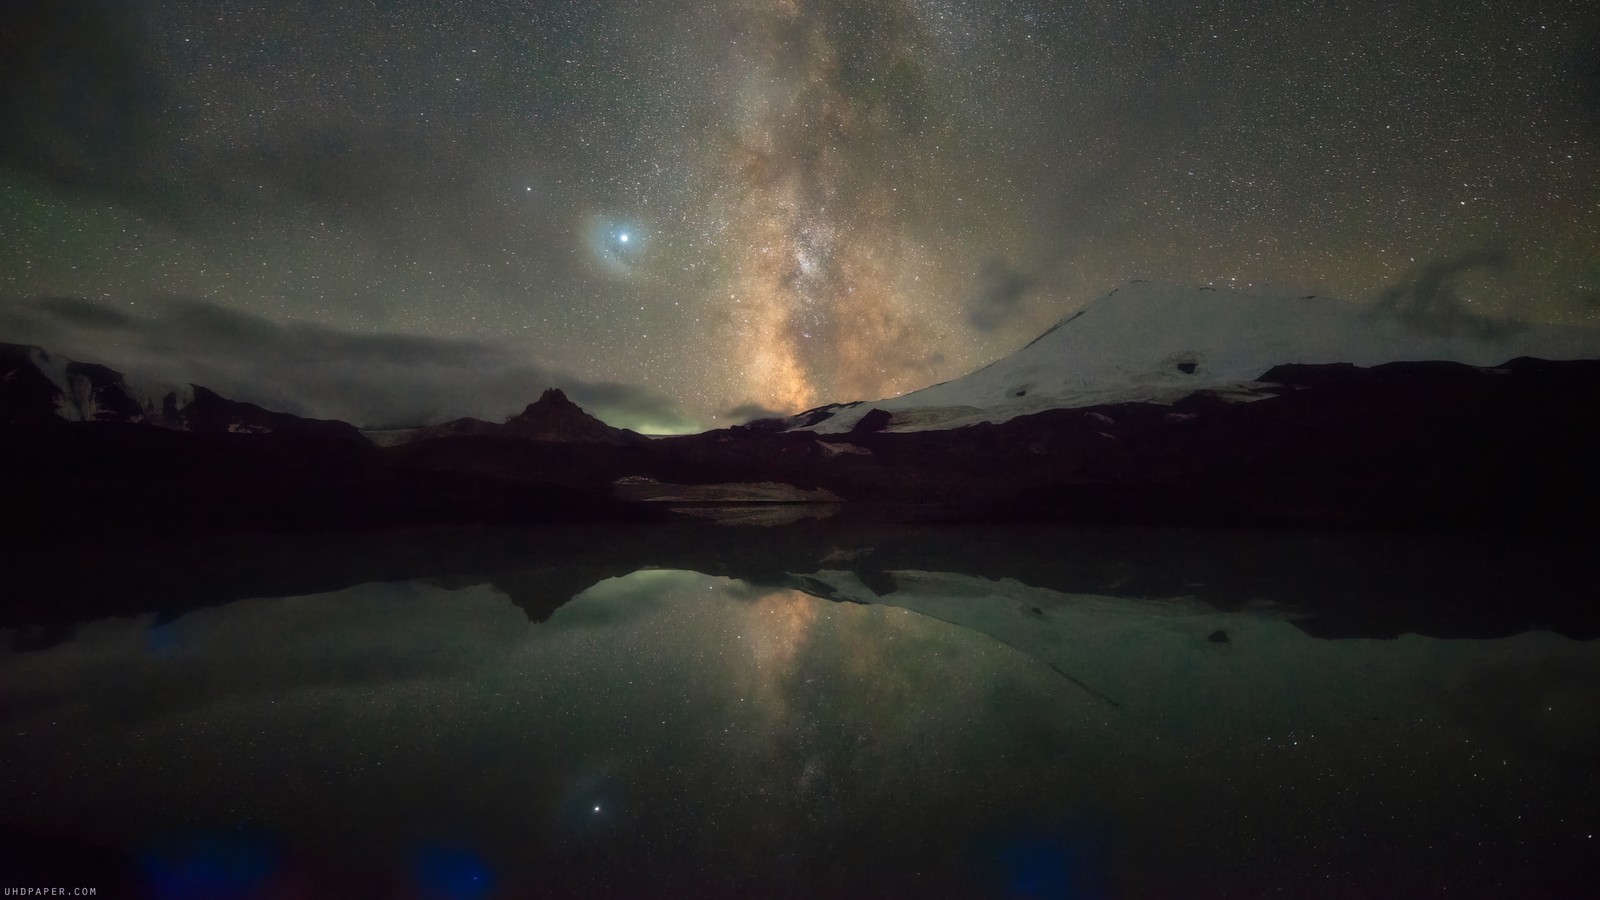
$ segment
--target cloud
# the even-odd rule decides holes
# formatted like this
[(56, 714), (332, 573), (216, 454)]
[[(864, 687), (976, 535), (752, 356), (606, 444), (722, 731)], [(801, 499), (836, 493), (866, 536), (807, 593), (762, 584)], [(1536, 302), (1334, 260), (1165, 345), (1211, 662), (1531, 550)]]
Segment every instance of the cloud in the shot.
[(982, 264), (977, 276), (977, 293), (968, 303), (968, 322), (982, 332), (993, 332), (1016, 316), (1020, 310), (1020, 302), (1032, 285), (1032, 279), (1009, 266), (1003, 258), (991, 257)]
[(66, 297), (0, 297), (0, 340), (39, 345), (77, 360), (103, 363), (131, 375), (163, 382), (201, 384), (229, 397), (301, 415), (345, 420), (367, 427), (388, 427), (437, 422), (468, 415), (497, 422), (519, 411), (549, 387), (561, 387), (573, 401), (612, 425), (650, 432), (681, 432), (698, 430), (670, 398), (642, 386), (585, 380), (532, 363), (517, 348), (501, 342), (387, 334), (357, 334), (311, 323), (283, 323), (187, 297), (165, 297), (134, 304)]
[(687, 433), (701, 430), (698, 424), (688, 419), (671, 399), (641, 386), (615, 382), (588, 382), (569, 378), (572, 387), (566, 391), (570, 399), (614, 425), (652, 433)]
[(728, 410), (719, 419), (734, 424), (742, 424), (763, 419), (779, 418), (788, 415), (781, 411), (771, 409), (756, 403), (746, 403)]
[(1523, 330), (1528, 326), (1514, 320), (1498, 319), (1474, 313), (1459, 292), (1458, 283), (1463, 276), (1476, 271), (1503, 272), (1513, 268), (1509, 252), (1503, 247), (1491, 246), (1466, 251), (1455, 256), (1431, 261), (1417, 270), (1407, 279), (1385, 289), (1374, 308), (1379, 312), (1391, 315), (1417, 334), (1446, 337), (1465, 336), (1486, 340), (1498, 338)]
[(27, 0), (7, 7), (0, 33), (0, 135), (0, 165), (28, 172), (64, 188), (100, 193), (126, 191), (142, 179), (137, 170), (166, 104), (166, 94), (142, 26), (127, 4), (96, 2), (92, 0)]
[[(185, 52), (163, 47), (163, 37), (173, 25), (159, 5), (83, 0), (17, 0), (0, 12), (0, 165), (48, 188), (52, 202), (116, 205), (158, 226), (174, 228), (214, 246), (254, 237), (240, 220), (275, 224), (272, 233), (293, 233), (308, 217), (359, 238), (358, 250), (389, 253), (401, 247), (501, 264), (507, 255), (480, 238), (483, 233), (519, 235), (520, 259), (539, 258), (544, 279), (563, 264), (562, 255), (540, 249), (561, 237), (560, 230), (505, 206), (506, 184), (478, 151), (502, 143), (521, 123), (488, 124), (453, 117), (445, 129), (410, 110), (412, 95), (398, 75), (386, 80), (382, 95), (351, 99), (352, 88), (320, 83), (316, 102), (258, 100), (280, 90), (253, 77), (258, 61), (233, 59), (199, 80), (186, 74), (194, 63)], [(378, 11), (348, 10), (342, 27), (357, 31)], [(489, 276), (507, 290), (526, 290), (525, 279), (499, 271)], [(214, 97), (238, 99), (207, 113), (203, 125), (190, 117)], [(523, 163), (518, 177), (532, 179), (541, 166)], [(360, 115), (340, 113), (340, 105), (360, 103)], [(267, 107), (243, 117), (238, 108), (252, 103)]]

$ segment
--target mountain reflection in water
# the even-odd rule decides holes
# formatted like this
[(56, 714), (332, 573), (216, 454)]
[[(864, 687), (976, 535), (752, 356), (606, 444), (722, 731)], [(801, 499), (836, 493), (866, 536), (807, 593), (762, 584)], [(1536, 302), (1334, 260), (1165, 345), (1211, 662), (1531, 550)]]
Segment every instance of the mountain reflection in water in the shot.
[[(9, 653), (0, 657), (0, 823), (6, 868), (67, 883), (91, 861), (105, 891), (121, 880), (159, 896), (1092, 896), (1252, 895), (1283, 886), (1299, 896), (1514, 895), (1561, 891), (1590, 874), (1600, 798), (1600, 645), (1547, 631), (1511, 627), (1491, 585), (1463, 595), (1462, 630), (1504, 632), (1493, 640), (1406, 635), (1320, 639), (1317, 628), (1389, 630), (1413, 616), (1449, 633), (1443, 598), (1418, 590), (1405, 610), (1383, 609), (1353, 570), (1403, 586), (1425, 583), (1439, 558), (1534, 575), (1545, 595), (1522, 611), (1584, 636), (1542, 548), (1473, 562), (1445, 539), (1210, 537), (1142, 532), (1070, 532), (1029, 550), (1000, 532), (885, 529), (852, 535), (811, 530), (739, 540), (615, 540), (586, 557), (553, 533), (433, 535), (433, 556), (332, 543), (292, 572), (293, 547), (212, 548), (216, 568), (122, 566), (130, 591), (101, 601), (123, 615), (71, 623), (12, 612)], [(269, 582), (326, 585), (385, 565), (417, 572), (307, 595), (244, 598), (226, 575), (272, 570)], [(705, 561), (705, 569), (604, 570), (645, 546)], [(61, 570), (62, 598), (86, 604), (88, 579)], [(1294, 585), (1286, 553), (1320, 582), (1293, 596)], [(1459, 576), (1435, 567), (1431, 584), (1457, 591)], [(15, 609), (46, 608), (42, 593)], [(148, 603), (164, 584), (172, 602)]]

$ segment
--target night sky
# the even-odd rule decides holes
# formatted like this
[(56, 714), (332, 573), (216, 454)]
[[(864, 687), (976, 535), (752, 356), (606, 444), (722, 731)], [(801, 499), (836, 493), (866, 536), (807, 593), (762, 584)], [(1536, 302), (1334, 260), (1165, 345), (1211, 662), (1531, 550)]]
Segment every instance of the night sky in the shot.
[(1513, 2), (1047, 2), (1043, 0), (706, 0), (702, 2), (177, 2), (38, 0), (0, 10), (0, 336), (297, 411), (387, 426), (471, 414), (500, 419), (555, 384), (615, 425), (682, 431), (830, 402), (884, 397), (960, 375), (1015, 349), (1066, 313), (1130, 279), (1294, 287), (1364, 303), (1429, 278), (1483, 316), (1600, 325), (1600, 7), (1587, 0)]

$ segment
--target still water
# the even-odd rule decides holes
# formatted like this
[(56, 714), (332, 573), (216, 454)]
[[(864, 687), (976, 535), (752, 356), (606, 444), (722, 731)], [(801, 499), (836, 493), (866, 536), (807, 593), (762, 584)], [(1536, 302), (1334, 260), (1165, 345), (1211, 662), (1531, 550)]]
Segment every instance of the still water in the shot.
[[(1553, 896), (1590, 882), (1600, 850), (1600, 644), (1533, 627), (1488, 637), (1317, 637), (1296, 597), (1225, 583), (1184, 570), (1141, 582), (1124, 557), (1093, 580), (1100, 592), (1061, 590), (1071, 579), (974, 573), (951, 551), (902, 569), (890, 550), (832, 540), (770, 566), (748, 561), (749, 578), (651, 566), (589, 580), (546, 558), (514, 579), (503, 572), (372, 581), (296, 596), (253, 597), (94, 619), (52, 632), (14, 622), (0, 664), (0, 824), (10, 848), (5, 886), (100, 887), (99, 896), (238, 897), (804, 896), (808, 897)], [(1391, 553), (1379, 579), (1409, 578)]]

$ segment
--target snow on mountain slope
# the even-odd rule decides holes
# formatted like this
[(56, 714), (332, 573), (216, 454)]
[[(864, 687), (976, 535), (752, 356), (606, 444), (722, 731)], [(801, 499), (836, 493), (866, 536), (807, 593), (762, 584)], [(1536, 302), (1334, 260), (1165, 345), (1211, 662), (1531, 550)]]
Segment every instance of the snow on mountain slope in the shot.
[(69, 421), (93, 421), (110, 418), (125, 421), (147, 421), (177, 427), (176, 413), (194, 400), (194, 386), (161, 383), (124, 374), (103, 366), (76, 362), (64, 356), (31, 346), (25, 348), (27, 358), (60, 391), (56, 415)]
[(334, 420), (314, 420), (225, 398), (200, 385), (163, 383), (147, 377), (130, 376), (100, 364), (80, 362), (32, 345), (0, 343), (0, 424), (38, 426), (63, 420), (70, 422), (106, 422), (149, 425), (181, 431), (212, 433), (265, 433), (285, 431), (366, 442), (352, 425)]
[(1020, 350), (966, 376), (893, 398), (823, 409), (793, 416), (791, 428), (826, 433), (845, 433), (874, 408), (894, 414), (885, 431), (914, 431), (1002, 421), (1042, 410), (1127, 402), (1171, 403), (1203, 389), (1241, 400), (1259, 398), (1257, 378), (1277, 364), (1346, 362), (1365, 367), (1395, 361), (1446, 360), (1487, 367), (1522, 355), (1561, 360), (1596, 356), (1600, 349), (1594, 330), (1533, 325), (1498, 337), (1422, 334), (1393, 317), (1334, 299), (1289, 291), (1214, 289), (1136, 281), (1113, 291), (1067, 317)]

